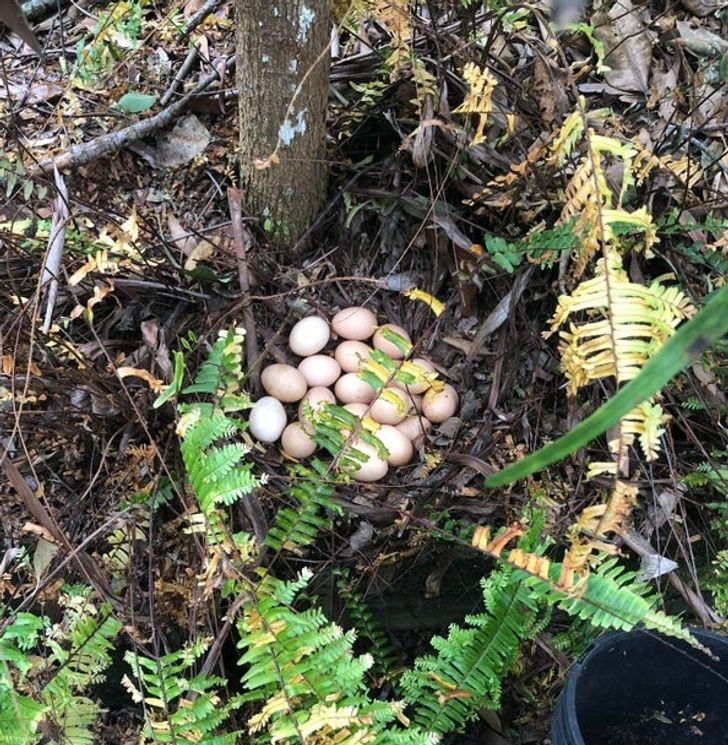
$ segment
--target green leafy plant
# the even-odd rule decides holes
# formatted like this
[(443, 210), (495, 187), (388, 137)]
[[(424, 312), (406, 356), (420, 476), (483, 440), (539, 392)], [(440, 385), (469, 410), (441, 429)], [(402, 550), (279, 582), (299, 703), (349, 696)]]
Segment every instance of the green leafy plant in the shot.
[(221, 691), (225, 683), (224, 679), (213, 675), (202, 673), (193, 674), (193, 667), (210, 643), (210, 639), (198, 639), (181, 649), (153, 659), (131, 651), (125, 653), (125, 659), (132, 669), (132, 677), (124, 676), (123, 682), (135, 702), (146, 704), (147, 715), (143, 733), (148, 742), (190, 743), (197, 745), (234, 745), (241, 733), (237, 731), (219, 733), (219, 729), (226, 724), (236, 704)]
[(104, 679), (104, 672), (110, 663), (115, 639), (122, 625), (114, 618), (107, 604), (95, 605), (90, 598), (90, 587), (70, 586), (61, 594), (60, 601), (64, 609), (62, 620), (54, 624), (48, 619), (28, 612), (19, 613), (6, 625), (0, 637), (0, 721), (3, 743), (26, 745), (41, 741), (43, 731), (56, 731), (56, 741), (73, 745), (90, 745), (94, 740), (93, 727), (101, 710), (92, 698), (90, 688)]

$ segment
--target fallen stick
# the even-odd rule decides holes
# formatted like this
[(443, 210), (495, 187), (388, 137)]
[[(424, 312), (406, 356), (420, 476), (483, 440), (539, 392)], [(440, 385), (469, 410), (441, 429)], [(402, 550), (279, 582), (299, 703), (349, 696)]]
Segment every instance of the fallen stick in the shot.
[[(138, 122), (118, 131), (102, 135), (92, 141), (78, 144), (55, 156), (42, 160), (28, 170), (30, 177), (35, 178), (52, 172), (54, 168), (64, 171), (83, 165), (116, 152), (136, 141), (145, 138), (171, 124), (181, 113), (192, 99), (222, 77), (216, 70), (206, 77), (192, 90), (170, 106), (151, 117)], [(236, 57), (232, 55), (226, 60), (225, 69), (233, 66)]]

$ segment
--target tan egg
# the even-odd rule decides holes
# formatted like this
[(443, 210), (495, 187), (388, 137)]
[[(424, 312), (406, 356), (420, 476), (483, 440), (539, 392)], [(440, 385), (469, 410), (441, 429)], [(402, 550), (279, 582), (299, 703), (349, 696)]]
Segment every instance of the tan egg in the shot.
[(366, 415), (369, 409), (369, 405), (364, 403), (348, 403), (344, 405), (344, 408), (355, 416), (360, 418)]
[(287, 418), (284, 407), (278, 399), (271, 396), (264, 396), (257, 401), (250, 410), (249, 419), (249, 425), (250, 433), (261, 442), (270, 443), (277, 441), (286, 426)]
[(444, 421), (455, 414), (459, 402), (459, 398), (457, 393), (453, 386), (445, 384), (442, 390), (438, 393), (431, 389), (424, 395), (423, 402), (423, 413), (432, 423), (439, 423)]
[(412, 441), (414, 447), (418, 447), (422, 442), (426, 434), (432, 427), (430, 420), (422, 416), (411, 416), (396, 425), (396, 429), (407, 437)]
[(388, 473), (388, 465), (386, 461), (380, 458), (375, 448), (361, 440), (357, 440), (352, 446), (357, 450), (369, 457), (367, 461), (362, 463), (350, 456), (350, 460), (356, 464), (351, 473), (354, 480), (362, 482), (373, 482), (382, 479)]
[(352, 372), (344, 374), (336, 383), (334, 389), (337, 398), (344, 403), (370, 403), (374, 398), (376, 394), (375, 389)]
[(417, 412), (421, 413), (422, 411), (423, 396), (418, 394), (409, 394), (408, 398), (412, 404), (412, 408)]
[[(412, 365), (415, 365), (417, 369), (413, 371), (409, 364), (405, 369), (409, 372), (411, 372), (419, 377), (425, 374), (434, 374), (436, 371), (434, 366), (429, 360), (422, 358), (415, 358), (410, 361)], [(423, 379), (408, 385), (398, 380), (393, 381), (393, 385), (398, 388), (405, 390), (413, 394), (421, 394), (428, 390), (431, 386), (430, 382), (426, 379)]]
[(307, 458), (315, 452), (317, 445), (310, 435), (306, 432), (301, 422), (296, 421), (288, 425), (283, 431), (281, 438), (281, 445), (284, 451), (289, 455), (295, 458), (300, 459)]
[(385, 324), (378, 328), (374, 335), (373, 342), (374, 347), (382, 351), (388, 355), (393, 359), (404, 359), (407, 354), (392, 342), (388, 341), (384, 336), (384, 331), (387, 330), (391, 331), (402, 337), (411, 344), (411, 338), (403, 327), (393, 324)]
[(349, 340), (341, 343), (336, 347), (335, 354), (335, 358), (341, 368), (345, 372), (356, 372), (359, 368), (360, 361), (368, 358), (372, 350), (370, 346), (361, 341)]
[(298, 417), (301, 422), (307, 423), (306, 407), (305, 405), (307, 402), (315, 412), (327, 404), (336, 404), (336, 398), (330, 389), (321, 386), (317, 386), (308, 390), (298, 407)]
[(263, 369), (261, 373), (261, 383), (266, 392), (280, 401), (288, 403), (301, 400), (306, 393), (308, 386), (304, 377), (294, 366), (283, 364), (272, 364)]
[(359, 340), (364, 340), (370, 338), (374, 332), (377, 326), (377, 320), (375, 314), (371, 311), (365, 308), (356, 306), (343, 309), (334, 315), (331, 322), (331, 326), (334, 332), (344, 339)]
[(298, 368), (306, 380), (307, 384), (312, 387), (319, 386), (332, 386), (341, 374), (341, 368), (338, 362), (333, 358), (327, 355), (316, 354), (305, 358), (299, 363)]
[(405, 465), (411, 461), (413, 454), (413, 445), (409, 438), (394, 426), (388, 425), (383, 425), (374, 434), (382, 443), (389, 453), (387, 460), (388, 464), (395, 467)]
[(330, 338), (330, 327), (326, 320), (317, 316), (309, 316), (298, 321), (293, 327), (289, 335), (289, 347), (295, 354), (305, 357), (315, 354), (325, 347)]
[(411, 403), (406, 393), (398, 389), (391, 387), (385, 387), (371, 406), (369, 414), (373, 419), (382, 424), (395, 425), (405, 419), (411, 408)]

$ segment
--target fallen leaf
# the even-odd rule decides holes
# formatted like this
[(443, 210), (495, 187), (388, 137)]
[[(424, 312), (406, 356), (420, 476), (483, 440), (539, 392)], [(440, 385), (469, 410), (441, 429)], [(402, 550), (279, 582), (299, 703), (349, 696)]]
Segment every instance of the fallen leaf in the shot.
[(632, 4), (631, 0), (616, 0), (608, 11), (599, 10), (591, 16), (595, 37), (604, 44), (605, 52), (604, 62), (610, 69), (604, 76), (609, 85), (620, 90), (649, 93), (649, 72), (652, 56), (652, 43), (638, 9)]
[(58, 552), (58, 546), (42, 537), (38, 541), (33, 557), (33, 572), (37, 582), (40, 581), (54, 558)]
[(164, 385), (163, 381), (158, 379), (145, 369), (129, 367), (119, 367), (117, 370), (117, 374), (120, 379), (123, 379), (131, 376), (140, 378), (145, 381), (153, 392), (159, 393)]
[(175, 244), (185, 256), (190, 257), (197, 245), (196, 238), (187, 231), (174, 214), (169, 213), (167, 219), (168, 227), (171, 238), (170, 243)]
[(202, 240), (193, 250), (185, 262), (184, 267), (185, 271), (192, 271), (197, 267), (198, 263), (210, 257), (216, 251), (216, 246), (211, 242), (207, 240)]

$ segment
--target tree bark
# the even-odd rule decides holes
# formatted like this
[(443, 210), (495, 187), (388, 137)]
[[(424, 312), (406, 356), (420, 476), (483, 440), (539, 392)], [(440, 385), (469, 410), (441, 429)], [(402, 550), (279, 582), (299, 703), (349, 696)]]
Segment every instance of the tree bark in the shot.
[(237, 77), (239, 108), (241, 182), (246, 194), (246, 206), (262, 223), (275, 247), (282, 248), (293, 245), (311, 223), (325, 200), (328, 170), (325, 161), (326, 108), (328, 93), (330, 26), (330, 0), (236, 0), (237, 20)]

